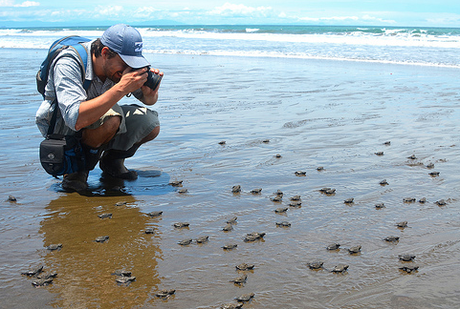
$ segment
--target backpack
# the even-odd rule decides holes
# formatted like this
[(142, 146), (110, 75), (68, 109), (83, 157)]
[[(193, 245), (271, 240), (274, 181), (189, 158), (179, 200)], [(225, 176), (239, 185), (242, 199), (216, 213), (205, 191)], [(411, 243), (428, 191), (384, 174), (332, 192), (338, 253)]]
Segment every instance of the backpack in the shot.
[(72, 35), (57, 40), (50, 46), (47, 57), (42, 63), (38, 72), (36, 76), (37, 90), (43, 97), (45, 100), (45, 90), (48, 79), (50, 67), (53, 62), (60, 53), (64, 50), (68, 48), (72, 48), (76, 50), (79, 56), (77, 60), (80, 64), (82, 72), (83, 82), (83, 86), (86, 91), (89, 87), (90, 81), (85, 80), (86, 67), (88, 59), (88, 55), (86, 50), (80, 43), (88, 42), (90, 39), (74, 35)]

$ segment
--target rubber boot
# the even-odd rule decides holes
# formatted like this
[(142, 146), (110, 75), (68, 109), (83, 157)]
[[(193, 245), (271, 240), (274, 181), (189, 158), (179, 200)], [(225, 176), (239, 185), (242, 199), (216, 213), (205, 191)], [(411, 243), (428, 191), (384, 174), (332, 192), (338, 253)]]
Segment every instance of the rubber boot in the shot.
[(140, 144), (136, 144), (126, 151), (116, 150), (111, 149), (104, 152), (101, 159), (99, 164), (102, 171), (106, 174), (112, 177), (124, 179), (129, 180), (134, 180), (138, 178), (137, 171), (129, 170), (125, 167), (124, 162), (126, 158), (132, 157), (140, 146)]
[(70, 174), (64, 175), (62, 183), (62, 188), (66, 191), (71, 192), (75, 191), (78, 192), (86, 190), (88, 187), (87, 181), (88, 177), (90, 171), (94, 169), (98, 162), (102, 153), (103, 149), (102, 147), (94, 149), (82, 143), (81, 144), (85, 161), (85, 165), (82, 171), (80, 171)]

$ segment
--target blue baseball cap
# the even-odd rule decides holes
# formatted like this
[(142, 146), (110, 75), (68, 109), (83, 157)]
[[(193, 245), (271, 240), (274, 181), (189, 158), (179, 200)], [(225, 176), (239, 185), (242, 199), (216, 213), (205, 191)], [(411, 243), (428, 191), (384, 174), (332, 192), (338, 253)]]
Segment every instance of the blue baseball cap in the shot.
[(101, 43), (117, 53), (128, 66), (135, 69), (142, 68), (150, 65), (148, 61), (142, 56), (143, 42), (139, 31), (134, 28), (124, 24), (116, 24), (107, 29), (103, 34), (101, 38)]

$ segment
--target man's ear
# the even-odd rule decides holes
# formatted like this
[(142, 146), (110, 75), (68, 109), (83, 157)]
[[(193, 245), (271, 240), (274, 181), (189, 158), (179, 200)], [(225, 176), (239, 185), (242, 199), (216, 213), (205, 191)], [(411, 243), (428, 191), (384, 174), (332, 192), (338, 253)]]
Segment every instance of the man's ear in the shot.
[(107, 59), (109, 54), (109, 50), (110, 51), (108, 47), (106, 47), (106, 46), (102, 48), (101, 52), (101, 56), (105, 59)]

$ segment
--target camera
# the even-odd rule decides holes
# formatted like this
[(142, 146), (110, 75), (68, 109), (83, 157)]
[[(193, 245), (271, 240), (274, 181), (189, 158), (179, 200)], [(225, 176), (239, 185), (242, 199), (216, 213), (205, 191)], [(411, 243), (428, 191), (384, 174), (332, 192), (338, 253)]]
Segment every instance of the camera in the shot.
[(162, 78), (163, 77), (159, 75), (154, 73), (148, 67), (148, 72), (147, 70), (148, 75), (147, 80), (144, 84), (146, 86), (147, 86), (153, 90), (155, 90), (160, 82)]

